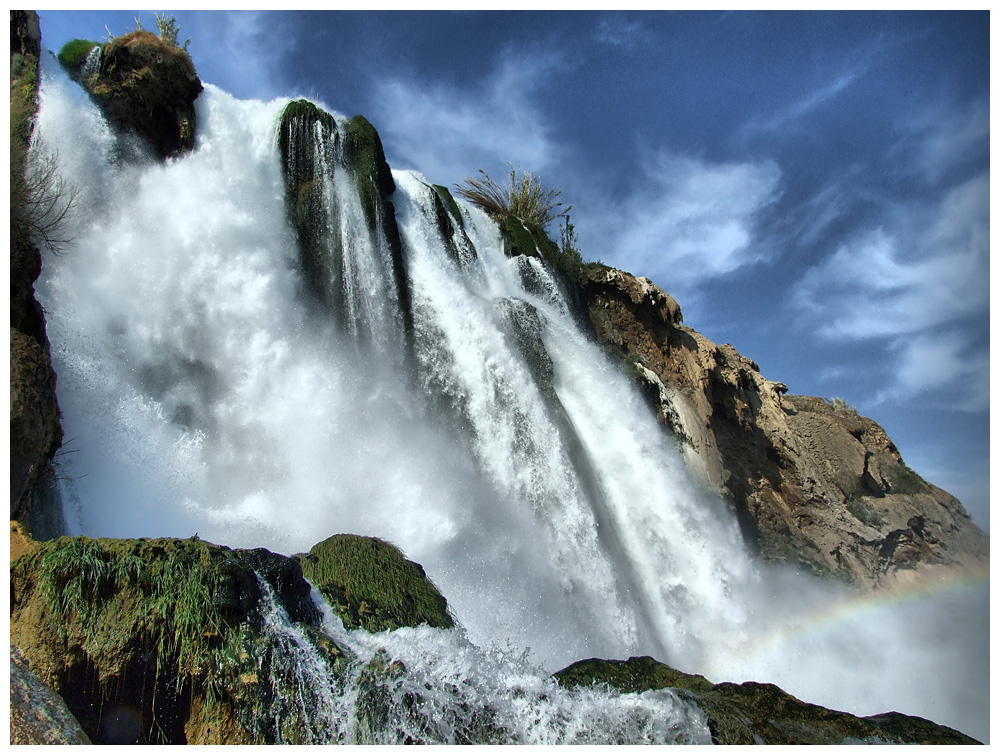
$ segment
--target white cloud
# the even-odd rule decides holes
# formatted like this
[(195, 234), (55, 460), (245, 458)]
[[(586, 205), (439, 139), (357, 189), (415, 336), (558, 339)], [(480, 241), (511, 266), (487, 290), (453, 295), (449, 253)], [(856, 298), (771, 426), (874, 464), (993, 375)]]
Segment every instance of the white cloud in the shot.
[(948, 389), (941, 403), (973, 411), (988, 407), (988, 347), (976, 342), (970, 328), (982, 330), (989, 314), (989, 178), (985, 172), (949, 190), (935, 206), (899, 208), (887, 224), (837, 248), (836, 252), (808, 271), (796, 289), (795, 304), (817, 324), (820, 336), (839, 341), (886, 339), (888, 356), (894, 372), (894, 382), (878, 396), (878, 400), (907, 399), (916, 395)]
[(614, 263), (667, 282), (675, 294), (689, 292), (701, 282), (727, 274), (761, 259), (752, 249), (757, 213), (779, 197), (780, 170), (773, 162), (749, 163), (710, 163), (687, 157), (661, 155), (647, 174), (642, 188), (627, 199), (609, 222), (618, 224), (611, 234)]
[(526, 59), (510, 57), (500, 63), (482, 87), (472, 91), (443, 83), (426, 84), (412, 80), (394, 79), (376, 82), (379, 126), (383, 141), (401, 166), (407, 162), (435, 183), (455, 183), (479, 169), (508, 163), (536, 173), (553, 164), (556, 150), (548, 126), (533, 99), (534, 90), (547, 73), (559, 63), (556, 59)]

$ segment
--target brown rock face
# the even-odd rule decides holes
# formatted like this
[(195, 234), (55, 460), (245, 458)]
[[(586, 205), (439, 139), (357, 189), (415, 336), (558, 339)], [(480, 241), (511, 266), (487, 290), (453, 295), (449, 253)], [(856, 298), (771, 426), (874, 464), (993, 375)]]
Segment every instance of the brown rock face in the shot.
[(970, 519), (957, 499), (923, 480), (907, 466), (883, 428), (846, 407), (835, 408), (819, 397), (786, 396), (787, 386), (763, 378), (757, 365), (727, 344), (718, 346), (683, 324), (678, 304), (649, 281), (612, 269), (584, 268), (579, 275), (580, 291), (599, 342), (624, 360), (645, 392), (664, 427), (678, 437), (692, 472), (731, 500), (747, 542), (769, 560), (784, 561), (861, 585), (880, 586), (942, 568), (982, 568), (988, 561), (988, 538)]

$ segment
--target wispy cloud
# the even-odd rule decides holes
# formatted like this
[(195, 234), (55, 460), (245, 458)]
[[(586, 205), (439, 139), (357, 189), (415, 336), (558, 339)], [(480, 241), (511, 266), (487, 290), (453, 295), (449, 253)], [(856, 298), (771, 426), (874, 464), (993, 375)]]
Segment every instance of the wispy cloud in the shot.
[(601, 15), (595, 34), (595, 38), (598, 43), (629, 50), (633, 49), (637, 44), (646, 42), (652, 36), (640, 20), (623, 16), (618, 14)]
[(825, 83), (777, 112), (765, 117), (754, 118), (743, 127), (743, 134), (779, 131), (820, 109), (829, 103), (845, 90), (867, 70), (865, 66), (859, 66), (842, 73), (831, 81)]
[(543, 170), (554, 162), (557, 150), (550, 128), (533, 98), (539, 83), (560, 63), (554, 58), (521, 58), (512, 55), (501, 61), (480, 88), (470, 91), (445, 82), (430, 83), (396, 78), (376, 82), (379, 126), (383, 140), (397, 156), (394, 165), (409, 164), (424, 173), (428, 179), (441, 183), (459, 181), (481, 167), (489, 170), (508, 162), (534, 172)]
[(883, 339), (894, 376), (891, 386), (880, 394), (879, 400), (904, 399), (949, 387), (950, 394), (942, 402), (973, 411), (988, 406), (988, 354), (981, 332), (989, 320), (989, 176), (984, 172), (947, 191), (936, 205), (900, 207), (887, 224), (840, 245), (836, 251), (806, 273), (796, 289), (795, 302), (801, 312), (816, 324), (819, 336), (842, 342)]
[(188, 11), (183, 14), (182, 37), (191, 37), (191, 54), (197, 62), (199, 76), (238, 97), (270, 98), (288, 94), (284, 82), (277, 73), (279, 61), (289, 54), (295, 41), (277, 28), (282, 22), (281, 16), (257, 11), (238, 11), (208, 12)]
[(984, 99), (976, 99), (964, 107), (942, 106), (929, 108), (920, 116), (909, 121), (901, 129), (906, 137), (904, 144), (915, 150), (913, 165), (921, 172), (928, 183), (935, 184), (957, 167), (967, 166), (970, 161), (988, 160), (990, 128), (989, 103)]
[(628, 197), (609, 221), (616, 225), (611, 234), (615, 260), (627, 268), (669, 283), (671, 291), (682, 295), (693, 292), (701, 282), (727, 274), (759, 260), (760, 256), (752, 251), (757, 214), (780, 196), (780, 171), (774, 162), (711, 163), (689, 157), (661, 154), (647, 170), (640, 190)]

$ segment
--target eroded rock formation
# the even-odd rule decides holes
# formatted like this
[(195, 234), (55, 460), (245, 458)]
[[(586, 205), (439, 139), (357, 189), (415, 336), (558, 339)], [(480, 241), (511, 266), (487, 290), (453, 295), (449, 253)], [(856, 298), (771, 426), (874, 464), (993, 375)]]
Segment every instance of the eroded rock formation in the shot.
[(579, 288), (598, 341), (625, 362), (650, 400), (663, 426), (676, 436), (690, 466), (706, 483), (730, 497), (747, 541), (767, 559), (800, 565), (818, 574), (870, 586), (889, 584), (940, 568), (984, 568), (989, 553), (987, 536), (972, 522), (957, 498), (926, 482), (908, 467), (882, 427), (848, 408), (831, 405), (821, 398), (787, 395), (786, 385), (763, 378), (757, 365), (727, 344), (719, 346), (682, 324), (681, 310), (673, 299), (649, 281), (614, 269), (592, 265), (579, 270)]

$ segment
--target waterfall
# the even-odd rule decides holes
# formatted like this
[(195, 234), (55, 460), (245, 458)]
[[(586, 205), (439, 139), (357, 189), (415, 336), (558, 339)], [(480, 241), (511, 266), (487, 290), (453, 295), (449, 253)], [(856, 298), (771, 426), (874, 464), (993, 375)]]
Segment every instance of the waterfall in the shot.
[[(497, 226), (473, 207), (452, 218), (430, 181), (411, 171), (392, 171), (392, 201), (365, 205), (341, 151), (350, 123), (336, 114), (309, 130), (312, 186), (301, 194), (322, 209), (311, 263), (302, 258), (279, 147), (279, 119), (288, 101), (239, 101), (209, 84), (196, 103), (199, 131), (195, 152), (163, 163), (119, 159), (134, 148), (122, 144), (58, 69), (44, 65), (38, 148), (58, 149), (61, 169), (83, 191), (70, 252), (46, 258), (37, 293), (46, 310), (67, 443), (57, 465), (70, 533), (112, 537), (198, 536), (225, 545), (296, 553), (339, 531), (390, 540), (421, 565), (448, 599), (460, 630), (397, 630), (376, 640), (413, 672), (429, 659), (454, 675), (450, 684), (473, 695), (497, 688), (500, 660), (484, 667), (491, 648), (518, 648), (549, 672), (584, 658), (650, 654), (682, 670), (732, 680), (774, 681), (803, 699), (867, 715), (893, 708), (946, 723), (980, 717), (982, 705), (955, 690), (988, 686), (988, 670), (969, 680), (950, 670), (969, 666), (932, 632), (913, 634), (911, 613), (840, 625), (849, 636), (782, 644), (800, 655), (785, 658), (760, 649), (833, 606), (851, 606), (854, 597), (829, 585), (763, 567), (747, 554), (727, 505), (699, 488), (626, 376), (580, 331), (551, 272), (539, 259), (506, 258)], [(552, 719), (565, 734), (584, 726), (620, 731), (596, 697), (558, 703), (534, 671), (527, 698), (508, 694), (509, 718)], [(667, 693), (628, 701), (642, 710), (674, 710), (669, 723), (694, 716)], [(928, 698), (914, 682), (914, 668), (934, 669), (953, 701)], [(543, 728), (519, 733), (517, 741), (574, 741)], [(851, 683), (827, 685), (829, 669), (847, 669)], [(508, 652), (507, 693), (519, 668)], [(660, 727), (660, 712), (636, 718)], [(399, 243), (385, 231), (391, 212)], [(442, 742), (461, 735), (439, 731)]]

